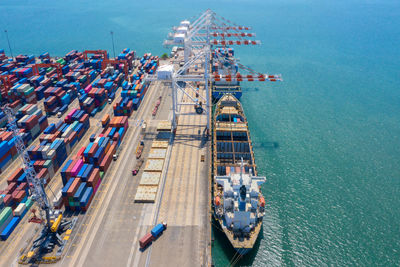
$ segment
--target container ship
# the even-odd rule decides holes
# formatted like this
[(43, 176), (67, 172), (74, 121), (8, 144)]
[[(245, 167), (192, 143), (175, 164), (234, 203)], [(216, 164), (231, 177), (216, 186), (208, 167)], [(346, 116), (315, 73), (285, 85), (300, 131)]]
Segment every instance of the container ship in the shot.
[(265, 213), (265, 200), (260, 191), (260, 187), (266, 180), (266, 178), (257, 176), (257, 173), (247, 121), (243, 111), (242, 106), (238, 99), (233, 94), (224, 94), (216, 104), (213, 122), (213, 193), (214, 217), (219, 223), (223, 231), (232, 245), (240, 255), (244, 255), (252, 249), (256, 241), (262, 225), (262, 220)]
[[(234, 56), (234, 52), (233, 48), (223, 48), (218, 48), (213, 51), (212, 56), (212, 72), (214, 76), (216, 74), (225, 76), (226, 75), (230, 75), (234, 78), (237, 72), (238, 74), (238, 65), (235, 60)], [(215, 101), (219, 100), (224, 94), (229, 93), (233, 95), (238, 99), (242, 96), (242, 92), (239, 81), (221, 81), (212, 81), (212, 96)]]

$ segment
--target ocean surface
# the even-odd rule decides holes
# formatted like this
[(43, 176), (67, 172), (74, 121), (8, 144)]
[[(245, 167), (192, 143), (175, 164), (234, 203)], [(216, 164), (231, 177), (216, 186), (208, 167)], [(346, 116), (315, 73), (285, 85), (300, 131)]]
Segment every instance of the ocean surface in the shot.
[[(14, 55), (22, 53), (38, 55), (47, 51), (52, 55), (62, 56), (73, 49), (106, 49), (112, 54), (110, 30), (114, 32), (116, 54), (126, 47), (134, 49), (140, 54), (151, 52), (158, 55), (168, 51), (161, 46), (163, 40), (172, 27), (184, 19), (192, 19), (208, 8), (238, 24), (252, 26), (262, 44), (258, 47), (244, 47), (236, 49), (236, 55), (242, 62), (260, 72), (281, 73), (284, 79), (283, 83), (243, 83), (243, 103), (250, 127), (259, 173), (268, 177), (262, 188), (267, 204), (262, 233), (254, 250), (237, 263), (242, 266), (400, 266), (400, 0), (339, 0), (335, 1), (299, 0), (178, 1), (76, 0), (61, 1), (39, 0), (1, 0), (0, 5), (0, 46), (9, 54), (4, 29), (8, 31)], [(212, 255), (216, 266), (228, 266), (235, 254), (223, 236), (216, 229)]]

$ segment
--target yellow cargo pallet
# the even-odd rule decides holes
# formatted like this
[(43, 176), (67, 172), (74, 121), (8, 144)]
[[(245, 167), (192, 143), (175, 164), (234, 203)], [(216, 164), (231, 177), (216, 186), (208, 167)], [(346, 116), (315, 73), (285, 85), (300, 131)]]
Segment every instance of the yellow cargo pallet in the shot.
[(166, 155), (167, 149), (163, 148), (164, 149), (156, 148), (151, 148), (151, 149), (148, 156), (149, 159), (165, 159)]
[(140, 180), (140, 185), (154, 185), (158, 186), (161, 176), (161, 172), (149, 172), (145, 171), (145, 173), (144, 171)]
[(164, 159), (148, 159), (145, 166), (144, 170), (147, 171), (155, 171), (162, 172), (163, 169)]
[(167, 141), (153, 141), (152, 146), (152, 148), (166, 148), (164, 149), (168, 148), (169, 142)]

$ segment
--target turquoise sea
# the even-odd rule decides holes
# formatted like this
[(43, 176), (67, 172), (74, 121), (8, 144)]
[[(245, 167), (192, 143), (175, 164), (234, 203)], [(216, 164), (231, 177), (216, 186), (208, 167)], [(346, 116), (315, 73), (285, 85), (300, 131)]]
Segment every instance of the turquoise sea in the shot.
[[(112, 53), (110, 30), (114, 31), (117, 52), (128, 46), (141, 54), (148, 52), (160, 54), (166, 51), (162, 46), (162, 41), (172, 27), (185, 18), (190, 19), (209, 8), (236, 23), (252, 26), (263, 46), (236, 48), (236, 54), (243, 64), (262, 72), (281, 73), (285, 80), (281, 83), (243, 83), (244, 92), (242, 100), (248, 118), (260, 174), (266, 175), (267, 182), (262, 189), (267, 201), (267, 209), (262, 233), (255, 249), (237, 264), (244, 266), (400, 266), (400, 2), (396, 0), (340, 0), (334, 1), (318, 0), (283, 0), (179, 1), (75, 0), (61, 1), (39, 0), (2, 0), (0, 4), (0, 46), (9, 53), (3, 29), (8, 30), (14, 54), (40, 54), (47, 51), (52, 55), (61, 56), (73, 49), (106, 49)], [(216, 231), (213, 252), (215, 266), (227, 266), (234, 255), (225, 239)]]

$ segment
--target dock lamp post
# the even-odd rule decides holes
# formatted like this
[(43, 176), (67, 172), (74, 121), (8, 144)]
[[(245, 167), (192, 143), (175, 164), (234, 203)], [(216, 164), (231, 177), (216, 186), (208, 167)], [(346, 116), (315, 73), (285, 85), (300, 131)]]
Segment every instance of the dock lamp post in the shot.
[(115, 57), (115, 51), (114, 42), (113, 33), (114, 35), (113, 31), (110, 31), (112, 42), (113, 49), (114, 59)]
[(10, 43), (9, 41), (8, 32), (9, 31), (5, 30), (4, 31), (6, 35), (7, 40), (10, 52), (12, 58), (14, 58), (13, 55)]

